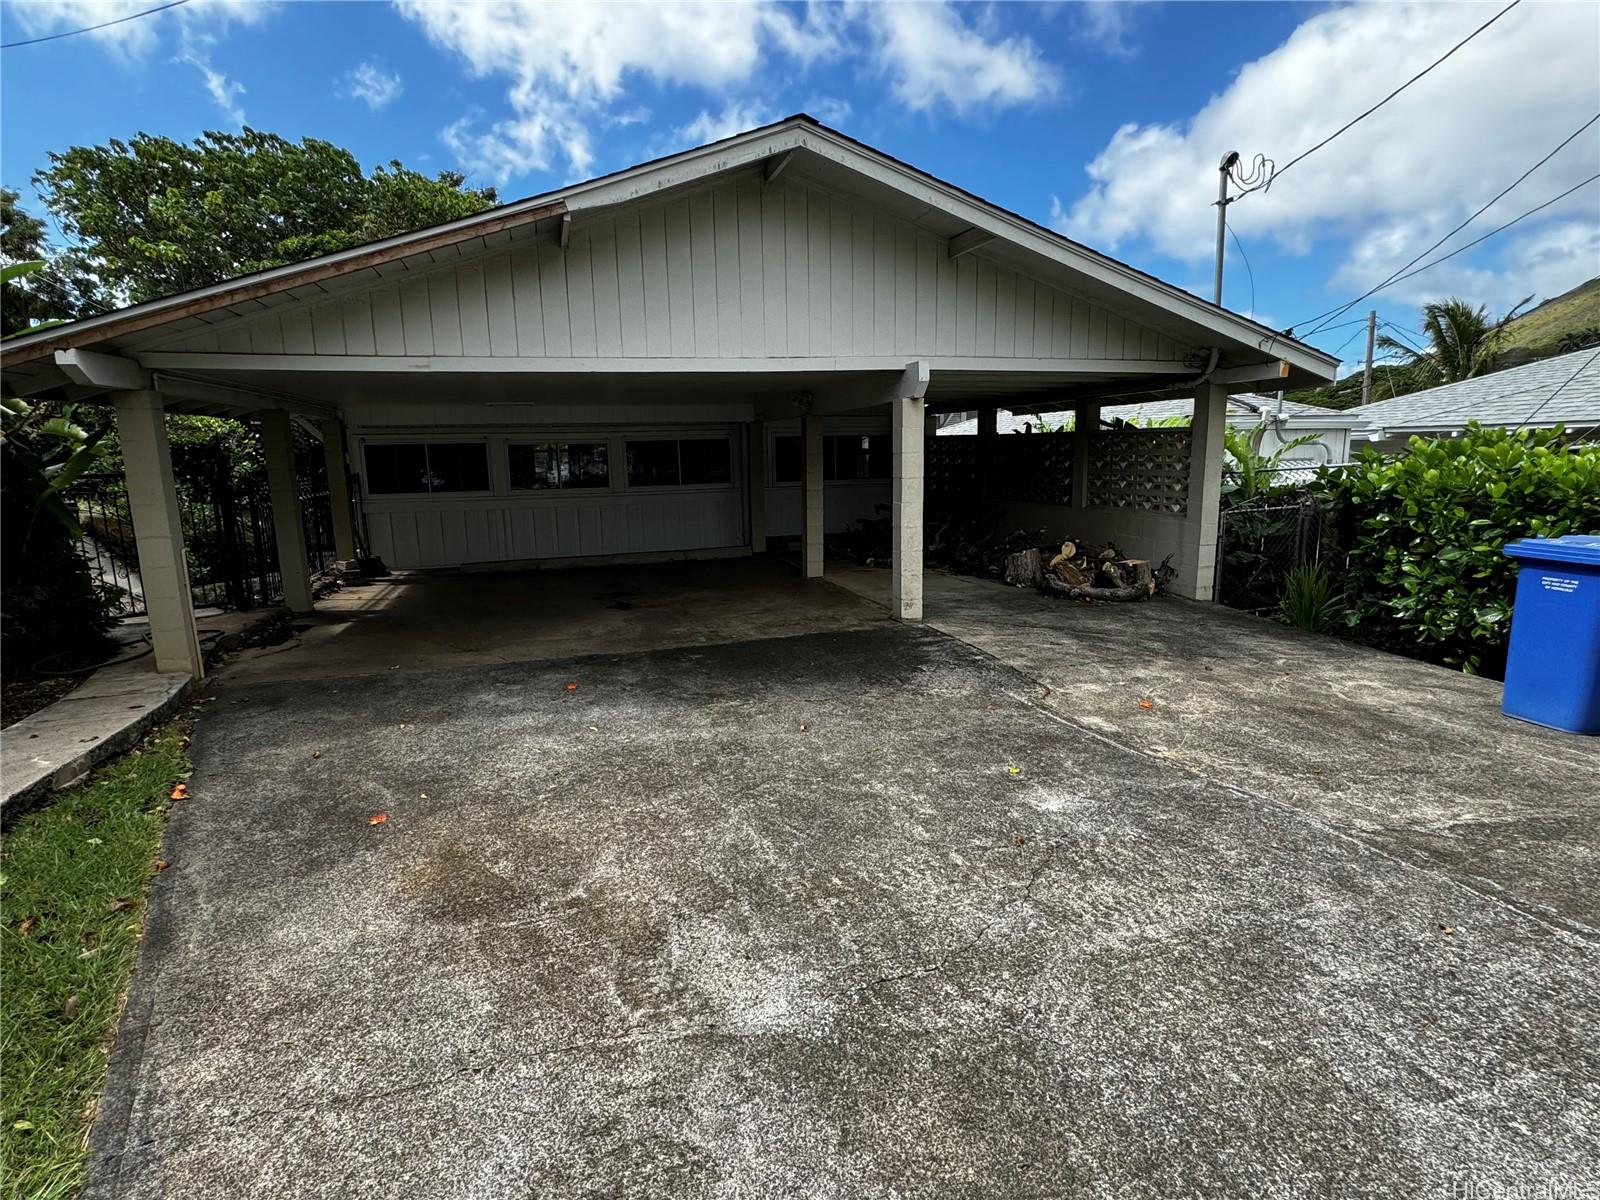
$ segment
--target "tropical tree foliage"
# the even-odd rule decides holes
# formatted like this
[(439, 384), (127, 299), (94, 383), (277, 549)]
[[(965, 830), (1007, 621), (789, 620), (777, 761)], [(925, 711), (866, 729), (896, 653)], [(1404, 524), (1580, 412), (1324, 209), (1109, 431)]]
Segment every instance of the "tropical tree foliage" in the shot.
[(1458, 667), (1498, 675), (1503, 670), (1517, 567), (1501, 550), (1507, 541), (1527, 536), (1552, 537), (1600, 530), (1600, 447), (1570, 445), (1563, 430), (1488, 430), (1473, 424), (1460, 439), (1412, 440), (1409, 454), (1390, 458), (1368, 448), (1350, 469), (1325, 474), (1323, 486), (1340, 519), (1347, 562), (1345, 588), (1351, 608), (1350, 621), (1361, 637), (1400, 651)]
[(1507, 327), (1531, 300), (1529, 295), (1497, 320), (1489, 318), (1486, 306), (1476, 306), (1456, 297), (1423, 305), (1421, 326), (1426, 348), (1420, 349), (1386, 336), (1378, 338), (1379, 345), (1398, 356), (1422, 388), (1452, 383), (1490, 373), (1495, 369), (1507, 335)]
[(76, 649), (92, 660), (104, 645), (104, 633), (110, 626), (111, 596), (91, 575), (77, 548), (81, 533), (76, 512), (65, 497), (70, 486), (101, 459), (99, 439), (74, 421), (71, 408), (56, 412), (9, 397), (0, 402), (4, 438), (0, 442), (0, 555), (5, 567), (0, 603), (3, 666), (8, 675), (22, 672), (43, 655)]
[(282, 265), (478, 212), (496, 202), (494, 189), (468, 188), (457, 171), (429, 177), (394, 162), (366, 174), (353, 153), (323, 140), (307, 138), (297, 142), (248, 128), (238, 134), (207, 132), (189, 144), (145, 134), (50, 155), (50, 166), (34, 177), (43, 197), (113, 301), (138, 302), (195, 288), (260, 269)]
[(1316, 434), (1308, 434), (1292, 439), (1269, 454), (1264, 454), (1258, 449), (1267, 426), (1263, 423), (1246, 430), (1229, 425), (1224, 428), (1225, 471), (1224, 492), (1228, 504), (1238, 504), (1262, 498), (1282, 486), (1283, 459), (1293, 451), (1318, 440)]

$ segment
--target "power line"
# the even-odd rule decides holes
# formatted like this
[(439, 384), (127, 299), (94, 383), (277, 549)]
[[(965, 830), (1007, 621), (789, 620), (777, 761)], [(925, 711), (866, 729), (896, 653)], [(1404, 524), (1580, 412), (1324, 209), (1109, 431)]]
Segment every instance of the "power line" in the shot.
[(1248, 258), (1241, 243), (1231, 225), (1226, 223), (1226, 228), (1231, 236), (1245, 266), (1250, 286), (1250, 311), (1253, 317), (1255, 312), (1256, 298), (1253, 274)]
[[(1346, 304), (1307, 320), (1316, 321), (1339, 316), (1377, 291), (1395, 281), (1401, 274), (1464, 229), (1598, 121), (1600, 117), (1597, 113), (1525, 171), (1516, 179), (1455, 227), (1418, 254), (1369, 291)], [(1320, 326), (1308, 331), (1308, 335), (1317, 332)]]
[(176, 7), (188, 2), (188, 0), (168, 0), (170, 1), (153, 8), (134, 13), (93, 25), (29, 39), (0, 44), (0, 50), (29, 46), (95, 31), (154, 14)]
[(1432, 71), (1520, 4), (1521, 0), (1512, 0), (1509, 4), (1430, 64), (1375, 104), (1284, 165), (1272, 171), (1266, 180), (1242, 193), (1234, 199), (1240, 199), (1254, 191), (1267, 189), (1287, 170), (1328, 144), (1373, 113)]
[(1600, 349), (1594, 354), (1548, 396), (1543, 400), (1513, 428), (1513, 433), (1533, 419), (1543, 408), (1581, 375), (1600, 358)]
[(1560, 194), (1462, 246), (1390, 281), (1382, 286), (1400, 282), (1413, 277), (1471, 248), (1549, 207), (1584, 187), (1600, 179), (1600, 173), (1596, 173)]

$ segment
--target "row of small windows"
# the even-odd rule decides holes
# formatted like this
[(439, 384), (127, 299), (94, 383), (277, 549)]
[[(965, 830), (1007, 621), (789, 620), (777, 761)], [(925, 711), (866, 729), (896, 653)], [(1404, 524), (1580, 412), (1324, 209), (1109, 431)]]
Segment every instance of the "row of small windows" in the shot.
[[(490, 491), (487, 443), (480, 442), (370, 443), (365, 448), (367, 492), (376, 495), (478, 492)], [(625, 441), (626, 477), (629, 487), (726, 485), (732, 482), (731, 442), (726, 438), (632, 439)], [(512, 490), (610, 488), (609, 444), (602, 441), (513, 443), (507, 446), (509, 483)]]
[[(888, 434), (834, 434), (823, 437), (823, 475), (825, 480), (865, 480), (888, 479), (892, 473), (892, 456), (891, 439)], [(801, 482), (803, 478), (803, 459), (801, 439), (798, 435), (779, 435), (774, 438), (773, 462), (775, 483)]]

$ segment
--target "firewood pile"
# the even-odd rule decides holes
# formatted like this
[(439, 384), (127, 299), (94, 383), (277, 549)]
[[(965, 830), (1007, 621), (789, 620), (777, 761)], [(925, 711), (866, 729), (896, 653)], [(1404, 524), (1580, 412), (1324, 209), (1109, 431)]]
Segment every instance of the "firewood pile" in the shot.
[(1114, 545), (1073, 542), (1049, 543), (1045, 529), (1001, 529), (980, 519), (953, 514), (934, 530), (925, 549), (926, 558), (962, 573), (997, 578), (1012, 586), (1031, 587), (1067, 599), (1125, 601), (1146, 598), (1163, 589), (1173, 572), (1166, 561), (1154, 568), (1149, 561), (1126, 557)]

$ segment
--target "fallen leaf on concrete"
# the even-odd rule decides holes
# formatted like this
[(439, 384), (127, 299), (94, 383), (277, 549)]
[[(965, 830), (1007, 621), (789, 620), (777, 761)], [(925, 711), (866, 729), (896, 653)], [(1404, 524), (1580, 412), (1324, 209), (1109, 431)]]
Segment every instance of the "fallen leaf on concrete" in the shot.
[(424, 792), (419, 794), (419, 798), (422, 800), (428, 800), (428, 794)]
[(1007, 772), (1013, 777), (1021, 775), (1022, 767), (1015, 765), (1009, 765), (1007, 768)]
[(70, 1021), (75, 1019), (80, 1005), (80, 999), (78, 995), (74, 994), (67, 999), (63, 1007), (63, 1014), (65, 1019)]
[(590, 725), (587, 729), (591, 732), (599, 732), (599, 727), (595, 725)]
[(311, 753), (313, 758), (321, 758), (321, 750), (315, 750)]
[(1153, 709), (1154, 705), (1153, 700), (1147, 699), (1141, 699), (1137, 702), (1139, 707), (1146, 710)]
[(569, 682), (565, 684), (565, 690), (569, 692), (578, 690), (578, 684), (575, 682)]
[(155, 869), (158, 873), (166, 870), (170, 865), (168, 860), (160, 859), (155, 862)]
[(1019, 835), (1014, 835), (1012, 840), (1015, 847), (1020, 848), (1026, 845), (1028, 840), (1025, 836)]
[(1442, 924), (1439, 927), (1440, 931), (1448, 935), (1453, 934), (1454, 930), (1453, 926)]
[(188, 787), (186, 782), (180, 782), (171, 789), (168, 797), (173, 800), (179, 800), (186, 799), (188, 795)]
[(24, 918), (16, 927), (18, 935), (26, 936), (37, 923), (37, 917), (33, 916), (29, 916)]
[(378, 825), (386, 823), (389, 818), (388, 813), (380, 811), (372, 815), (369, 819), (368, 825)]
[(808, 732), (809, 728), (808, 724), (802, 723), (799, 727), (799, 732)]

